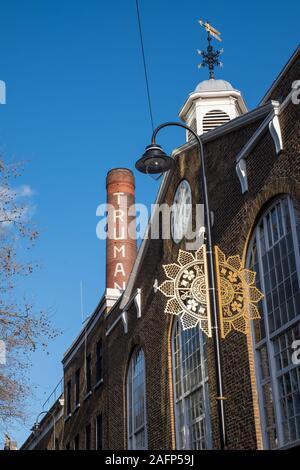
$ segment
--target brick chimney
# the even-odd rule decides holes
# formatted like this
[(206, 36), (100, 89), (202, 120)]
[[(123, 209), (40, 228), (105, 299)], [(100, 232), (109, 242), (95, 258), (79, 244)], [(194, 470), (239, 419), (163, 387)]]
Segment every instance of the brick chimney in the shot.
[(108, 211), (107, 218), (106, 262), (106, 289), (115, 289), (124, 290), (136, 257), (136, 239), (131, 237), (129, 231), (135, 222), (135, 216), (131, 208), (131, 215), (128, 214), (129, 209), (135, 202), (135, 187), (134, 176), (132, 172), (125, 168), (116, 168), (107, 173), (106, 183)]

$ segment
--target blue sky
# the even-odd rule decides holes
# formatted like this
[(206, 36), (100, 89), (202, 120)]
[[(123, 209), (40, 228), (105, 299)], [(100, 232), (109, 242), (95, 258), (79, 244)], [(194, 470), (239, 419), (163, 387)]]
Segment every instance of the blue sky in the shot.
[[(41, 265), (40, 271), (20, 287), (39, 306), (50, 311), (55, 325), (63, 331), (62, 335), (50, 344), (49, 355), (39, 351), (34, 355), (31, 375), (34, 391), (29, 403), (30, 423), (34, 421), (44, 402), (62, 375), (61, 356), (81, 328), (80, 297), (80, 281), (83, 281), (85, 316), (94, 309), (104, 289), (105, 263), (105, 242), (96, 238), (96, 207), (105, 200), (105, 179), (108, 169), (119, 166), (134, 169), (134, 163), (150, 139), (151, 129), (147, 104), (135, 5), (135, 0), (118, 0), (111, 2), (96, 0), (2, 0), (0, 8), (1, 21), (0, 38), (0, 79), (7, 83), (7, 104), (0, 107), (0, 150), (6, 159), (25, 160), (27, 164), (20, 183), (32, 188), (31, 204), (35, 207), (34, 219), (40, 230), (40, 239), (32, 255)], [(206, 47), (206, 35), (197, 22), (200, 18), (207, 19), (222, 32), (224, 68), (217, 72), (217, 78), (224, 78), (242, 91), (249, 108), (254, 108), (299, 43), (298, 28), (300, 8), (297, 1), (291, 0), (282, 8), (272, 1), (253, 1), (247, 4), (236, 1), (201, 2), (194, 0), (139, 0), (155, 124), (174, 119), (187, 96), (200, 81), (207, 78), (207, 70), (197, 70), (199, 59), (196, 50)], [(159, 184), (136, 173), (137, 201), (148, 204), (153, 201)], [(160, 140), (169, 150), (184, 142), (184, 131), (165, 130)], [(30, 430), (27, 426), (14, 428), (11, 433), (21, 444)]]

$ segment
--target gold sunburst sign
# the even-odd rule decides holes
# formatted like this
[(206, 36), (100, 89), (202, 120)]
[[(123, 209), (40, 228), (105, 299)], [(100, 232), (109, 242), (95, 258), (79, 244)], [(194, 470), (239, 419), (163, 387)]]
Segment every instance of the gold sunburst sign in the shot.
[[(180, 316), (183, 329), (193, 328), (198, 325), (208, 337), (212, 337), (211, 321), (207, 273), (207, 263), (206, 248), (204, 244), (196, 253), (179, 250), (177, 262), (162, 266), (168, 279), (163, 282), (158, 288), (168, 299), (164, 313)], [(256, 305), (264, 295), (254, 286), (256, 273), (242, 267), (240, 256), (231, 256), (227, 258), (219, 248), (215, 246), (216, 278), (220, 318), (220, 337), (225, 338), (232, 329), (246, 334), (248, 330), (249, 320), (259, 319), (260, 315)]]
[(241, 259), (239, 255), (226, 257), (224, 253), (217, 247), (215, 247), (215, 258), (218, 293), (218, 298), (220, 318), (220, 323), (221, 337), (224, 338), (229, 334), (232, 329), (242, 333), (247, 334), (249, 328), (250, 320), (255, 320), (261, 318), (256, 304), (263, 298), (263, 294), (255, 286), (255, 281), (256, 273), (250, 270), (243, 268)]
[(181, 322), (184, 329), (193, 328), (199, 324), (200, 328), (204, 331), (207, 336), (211, 337), (211, 328), (209, 306), (208, 291), (206, 287), (208, 284), (207, 280), (206, 249), (204, 244), (194, 255), (190, 252), (180, 250), (177, 258), (178, 264), (174, 263), (162, 266), (168, 279), (161, 284), (158, 288), (165, 296), (169, 298), (164, 312), (175, 315), (180, 315)]

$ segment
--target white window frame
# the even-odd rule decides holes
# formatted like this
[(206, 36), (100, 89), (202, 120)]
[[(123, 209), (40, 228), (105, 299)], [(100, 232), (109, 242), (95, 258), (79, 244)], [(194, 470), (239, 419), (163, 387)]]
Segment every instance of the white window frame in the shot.
[[(138, 347), (134, 351), (131, 357), (127, 373), (126, 385), (127, 393), (127, 416), (128, 450), (148, 450), (147, 422), (146, 401), (146, 365), (145, 356), (144, 352), (142, 348)], [(144, 407), (144, 420), (142, 424), (137, 428), (135, 428), (134, 400), (134, 384), (133, 379), (134, 365), (136, 357), (141, 352), (143, 359), (143, 385)], [(137, 448), (136, 436), (142, 429), (144, 430), (145, 446), (141, 448)], [(132, 405), (130, 408), (130, 396)], [(129, 425), (131, 420), (131, 426)]]
[[(300, 323), (300, 313), (291, 320), (289, 320), (271, 333), (267, 316), (268, 310), (266, 296), (262, 301), (262, 306), (264, 314), (265, 337), (256, 343), (254, 325), (251, 325), (251, 332), (254, 355), (255, 372), (258, 396), (263, 445), (265, 449), (269, 448), (267, 442), (267, 431), (266, 418), (264, 409), (263, 386), (269, 383), (271, 384), (275, 419), (275, 424), (277, 435), (277, 448), (292, 447), (300, 444), (300, 439), (287, 443), (284, 442), (284, 438), (282, 422), (282, 411), (280, 401), (278, 378), (284, 376), (282, 375), (298, 366), (291, 364), (287, 367), (278, 370), (275, 362), (274, 339), (286, 332), (292, 327)], [(299, 243), (296, 228), (295, 208), (292, 199), (287, 195), (282, 195), (274, 200), (266, 209), (256, 225), (250, 242), (248, 248), (246, 260), (246, 266), (249, 267), (253, 245), (256, 240), (257, 258), (259, 269), (261, 274), (260, 279), (262, 291), (264, 292), (264, 276), (265, 272), (263, 267), (261, 251), (261, 245), (259, 233), (259, 229), (262, 222), (266, 217), (278, 203), (280, 201), (287, 200), (290, 219), (292, 237), (296, 264), (296, 270), (298, 277), (298, 283), (300, 287), (300, 262)], [(266, 345), (269, 363), (269, 369), (270, 375), (268, 379), (260, 379), (259, 354), (259, 350)], [(284, 229), (285, 235), (272, 244), (272, 248), (281, 240), (286, 236), (285, 220), (283, 217), (282, 221)], [(267, 246), (268, 236), (266, 223), (264, 223), (264, 234), (265, 244)], [(266, 247), (266, 253), (270, 250)], [(272, 239), (273, 237), (273, 228), (272, 230)]]
[[(182, 336), (181, 337), (182, 327), (180, 320), (176, 319), (172, 327), (171, 343), (172, 359), (172, 370), (173, 392), (174, 411), (175, 423), (176, 445), (176, 450), (191, 450), (189, 446), (190, 440), (190, 425), (188, 416), (187, 405), (186, 403), (189, 396), (197, 390), (202, 388), (203, 392), (204, 421), (205, 433), (205, 449), (211, 449), (212, 447), (211, 428), (210, 417), (209, 394), (208, 385), (208, 377), (205, 373), (206, 369), (205, 364), (204, 342), (203, 333), (199, 327), (200, 349), (200, 357), (202, 373), (202, 379), (199, 384), (199, 386), (197, 386), (184, 392), (183, 385)], [(181, 373), (180, 377), (182, 393), (181, 398), (178, 399), (176, 395), (175, 370), (175, 353), (174, 349), (175, 343), (174, 341), (177, 324), (179, 328), (180, 369)], [(179, 420), (178, 411), (178, 406), (181, 401), (183, 408), (184, 424), (183, 428), (184, 436), (184, 444), (182, 448), (179, 446), (180, 438)], [(200, 422), (202, 418), (198, 417), (195, 422)]]

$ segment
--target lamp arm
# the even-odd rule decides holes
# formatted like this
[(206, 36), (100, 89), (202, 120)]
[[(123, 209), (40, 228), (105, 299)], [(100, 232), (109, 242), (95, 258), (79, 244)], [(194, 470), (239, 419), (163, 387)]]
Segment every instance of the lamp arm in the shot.
[(204, 153), (203, 144), (201, 139), (197, 133), (189, 126), (180, 122), (175, 121), (171, 121), (162, 124), (156, 127), (153, 132), (152, 137), (152, 144), (156, 145), (156, 137), (160, 130), (166, 127), (172, 127), (174, 126), (182, 128), (190, 132), (195, 138), (198, 144), (201, 176), (201, 180), (202, 194), (204, 206), (205, 220), (207, 245), (208, 247), (208, 251), (212, 251), (211, 223), (211, 216), (209, 208), (208, 194), (207, 187), (206, 175), (204, 157)]
[(167, 122), (160, 125), (155, 128), (152, 135), (152, 144), (155, 144), (156, 142), (156, 136), (160, 130), (166, 127), (175, 126), (183, 128), (188, 131), (191, 132), (198, 142), (199, 146), (202, 147), (203, 147), (202, 141), (201, 140), (197, 133), (190, 127), (180, 122), (174, 121), (175, 122), (172, 121), (168, 122)]
[(54, 418), (54, 414), (53, 412), (49, 410), (47, 412), (46, 410), (41, 412), (40, 412), (37, 417), (36, 419), (36, 423), (40, 422), (39, 421), (40, 416), (42, 416), (44, 414), (49, 414), (53, 417), (51, 418)]
[(53, 450), (55, 450), (55, 446), (56, 434), (55, 426), (56, 424), (55, 417), (54, 413), (50, 410), (46, 411), (45, 409), (45, 411), (41, 411), (38, 415), (36, 419), (36, 424), (39, 424), (39, 418), (44, 414), (50, 414), (52, 418), (53, 422)]

